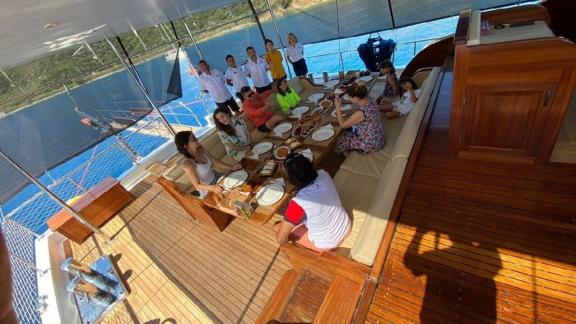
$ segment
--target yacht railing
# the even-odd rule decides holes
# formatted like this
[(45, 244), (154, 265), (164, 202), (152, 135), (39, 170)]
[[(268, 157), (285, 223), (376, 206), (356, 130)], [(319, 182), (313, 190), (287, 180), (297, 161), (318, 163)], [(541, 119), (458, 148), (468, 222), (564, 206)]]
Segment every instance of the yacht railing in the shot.
[[(409, 61), (418, 54), (420, 50), (421, 50), (431, 43), (446, 37), (442, 36), (443, 37), (428, 38), (413, 40), (396, 44), (395, 52), (392, 55), (392, 61), (396, 66), (398, 68), (405, 67), (405, 62), (397, 62), (395, 53), (401, 50), (406, 50), (408, 47), (411, 51), (411, 56), (404, 56), (403, 59)], [(354, 68), (354, 66), (346, 66), (346, 58), (353, 58), (356, 63), (360, 63), (363, 69), (363, 63), (358, 60), (358, 53), (357, 49), (344, 49), (342, 50), (329, 52), (316, 55), (305, 56), (306, 60), (309, 62), (319, 58), (333, 57), (339, 61), (339, 70), (343, 71)], [(312, 74), (321, 74), (325, 71), (311, 71)]]
[[(45, 296), (38, 296), (37, 278), (47, 273), (48, 269), (39, 269), (36, 265), (36, 241), (46, 233), (46, 219), (62, 208), (43, 192), (39, 191), (14, 209), (1, 215), (1, 226), (9, 251), (14, 288), (14, 304), (18, 312), (19, 320), (23, 323), (41, 323), (40, 316), (46, 307)], [(138, 166), (145, 156), (151, 154), (159, 147), (171, 138), (171, 134), (157, 115), (149, 114), (130, 128), (116, 135), (113, 143), (104, 142), (91, 149), (92, 156), (62, 176), (57, 177), (48, 171), (43, 175), (42, 180), (50, 190), (65, 200), (85, 193), (93, 186), (109, 175), (121, 179), (126, 172)], [(161, 107), (161, 111), (176, 124), (193, 128), (203, 124), (191, 105), (196, 104), (206, 105), (209, 98), (200, 95), (195, 101), (189, 102), (176, 101)], [(117, 166), (118, 162), (125, 164), (121, 174), (111, 174), (109, 165)], [(173, 107), (180, 108), (180, 112), (174, 112)]]

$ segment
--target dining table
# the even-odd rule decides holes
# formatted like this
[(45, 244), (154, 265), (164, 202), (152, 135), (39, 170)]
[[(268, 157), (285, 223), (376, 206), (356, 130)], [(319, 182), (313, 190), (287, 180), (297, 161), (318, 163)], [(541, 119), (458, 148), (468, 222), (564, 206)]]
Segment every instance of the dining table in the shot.
[[(322, 98), (315, 100), (310, 100), (304, 97), (299, 105), (308, 107), (308, 111), (301, 115), (288, 114), (286, 119), (278, 124), (287, 123), (279, 128), (283, 132), (275, 132), (276, 127), (257, 143), (253, 143), (254, 147), (260, 143), (271, 143), (266, 145), (269, 149), (258, 154), (248, 151), (240, 163), (247, 176), (243, 182), (234, 188), (225, 188), (222, 194), (211, 192), (206, 195), (203, 200), (204, 204), (238, 218), (246, 218), (251, 222), (258, 224), (265, 224), (286, 205), (298, 189), (290, 182), (283, 163), (284, 159), (275, 157), (274, 151), (281, 146), (288, 146), (287, 141), (291, 138), (298, 140), (301, 146), (289, 151), (296, 152), (304, 152), (312, 157), (313, 165), (317, 166), (334, 146), (343, 130), (339, 125), (337, 120), (332, 113), (335, 108), (333, 101), (334, 88), (328, 88), (318, 87), (313, 94), (322, 94)], [(322, 108), (321, 117), (315, 124), (312, 130), (305, 136), (293, 137), (293, 129), (299, 125), (299, 120), (317, 109), (327, 97), (331, 103), (329, 108)], [(271, 185), (284, 190), (283, 194), (276, 202), (263, 204), (259, 202), (263, 194), (258, 191), (268, 190)], [(313, 134), (323, 128), (333, 128), (333, 134), (328, 138), (314, 138)], [(275, 171), (270, 175), (262, 175), (261, 170), (266, 163), (276, 163)], [(240, 205), (248, 206), (249, 213), (241, 212), (240, 208), (232, 200), (240, 201)], [(371, 81), (366, 82), (366, 87), (372, 88), (377, 79), (375, 76)], [(222, 186), (229, 172), (220, 178), (217, 184)], [(358, 107), (352, 107), (349, 112), (354, 111)], [(344, 102), (343, 104), (352, 104)]]

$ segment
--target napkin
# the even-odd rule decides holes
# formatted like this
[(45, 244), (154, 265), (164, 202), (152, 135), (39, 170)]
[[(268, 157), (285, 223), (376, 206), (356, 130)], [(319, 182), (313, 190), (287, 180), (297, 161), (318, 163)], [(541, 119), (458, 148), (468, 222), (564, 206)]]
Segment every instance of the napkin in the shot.
[(251, 152), (253, 153), (249, 154), (247, 153), (245, 156), (246, 158), (255, 160), (259, 160), (259, 155), (255, 153)]
[(299, 153), (305, 156), (312, 162), (313, 158), (313, 154), (311, 150), (308, 147), (307, 149), (299, 151)]

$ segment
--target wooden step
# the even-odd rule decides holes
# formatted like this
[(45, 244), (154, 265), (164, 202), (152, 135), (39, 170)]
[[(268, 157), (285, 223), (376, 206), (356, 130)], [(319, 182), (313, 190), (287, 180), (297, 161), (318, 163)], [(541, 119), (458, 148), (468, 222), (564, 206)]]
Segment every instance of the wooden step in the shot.
[(282, 248), (294, 268), (285, 273), (258, 319), (257, 323), (289, 322), (308, 323), (350, 323), (353, 317), (365, 283), (368, 277), (369, 268), (350, 259), (331, 253), (317, 253), (292, 244), (284, 244)]
[(319, 310), (313, 323), (327, 323), (331, 324), (342, 323), (350, 323), (352, 319), (363, 288), (363, 284), (358, 283), (344, 277), (337, 275), (332, 282), (329, 289)]
[(279, 319), (284, 311), (302, 275), (301, 271), (292, 269), (287, 271), (283, 276), (265, 307), (256, 322), (264, 324), (275, 319)]

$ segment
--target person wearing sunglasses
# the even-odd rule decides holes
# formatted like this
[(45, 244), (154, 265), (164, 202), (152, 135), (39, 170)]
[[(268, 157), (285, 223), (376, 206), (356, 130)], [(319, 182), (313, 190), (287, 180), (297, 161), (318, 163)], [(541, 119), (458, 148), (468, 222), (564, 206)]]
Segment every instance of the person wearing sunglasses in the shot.
[(249, 87), (243, 87), (240, 92), (244, 98), (243, 109), (248, 119), (256, 126), (259, 131), (266, 133), (270, 132), (284, 117), (274, 113), (275, 108), (268, 103), (266, 99), (271, 95), (271, 91), (267, 91), (263, 93), (256, 93)]
[(214, 166), (227, 170), (240, 170), (242, 165), (238, 164), (232, 166), (220, 161), (212, 156), (209, 152), (204, 149), (199, 141), (191, 131), (181, 131), (175, 135), (175, 142), (178, 152), (186, 157), (182, 163), (182, 167), (190, 181), (196, 190), (200, 193), (200, 197), (204, 198), (209, 192), (222, 193), (222, 189), (216, 183), (219, 177), (213, 170)]
[(298, 188), (297, 194), (289, 203), (286, 211), (284, 220), (277, 222), (274, 226), (277, 241), (281, 244), (291, 240), (306, 248), (320, 252), (332, 250), (338, 247), (350, 233), (351, 227), (350, 219), (340, 200), (338, 193), (330, 175), (324, 170), (317, 171), (310, 160), (300, 153), (290, 153), (283, 163), (289, 177), (289, 181)]

